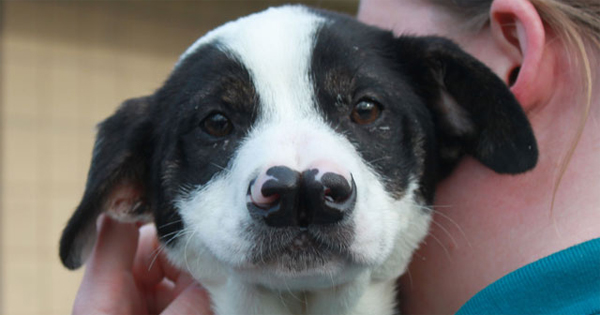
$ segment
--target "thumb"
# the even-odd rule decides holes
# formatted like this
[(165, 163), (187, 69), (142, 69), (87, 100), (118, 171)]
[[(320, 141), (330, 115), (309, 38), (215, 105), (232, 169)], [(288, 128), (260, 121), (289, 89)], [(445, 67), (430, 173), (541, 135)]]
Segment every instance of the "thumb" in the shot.
[(98, 237), (90, 261), (88, 268), (96, 269), (96, 272), (110, 273), (122, 271), (126, 270), (131, 271), (139, 237), (139, 232), (137, 226), (133, 223), (122, 223), (114, 220), (108, 216), (103, 214), (99, 219), (99, 226)]
[(188, 286), (161, 314), (164, 315), (193, 314), (202, 315), (212, 315), (210, 298), (207, 291), (198, 284), (194, 283)]
[(138, 232), (135, 224), (121, 224), (103, 215), (99, 220), (99, 226), (98, 239), (85, 271), (83, 279), (76, 297), (73, 309), (73, 314), (131, 314), (135, 310), (140, 310), (142, 306), (131, 271), (131, 267), (138, 237)]

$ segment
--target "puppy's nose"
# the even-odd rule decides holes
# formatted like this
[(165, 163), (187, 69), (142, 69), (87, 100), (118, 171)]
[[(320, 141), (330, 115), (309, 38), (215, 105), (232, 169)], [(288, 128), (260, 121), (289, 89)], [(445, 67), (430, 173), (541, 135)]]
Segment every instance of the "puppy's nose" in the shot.
[(312, 169), (300, 173), (284, 166), (276, 166), (270, 168), (250, 183), (247, 194), (248, 200), (247, 207), (252, 217), (263, 219), (267, 225), (274, 227), (289, 227), (293, 226), (306, 227), (311, 224), (320, 225), (334, 224), (349, 216), (353, 210), (356, 199), (356, 186), (351, 174), (349, 180), (344, 176), (337, 173), (324, 170)]

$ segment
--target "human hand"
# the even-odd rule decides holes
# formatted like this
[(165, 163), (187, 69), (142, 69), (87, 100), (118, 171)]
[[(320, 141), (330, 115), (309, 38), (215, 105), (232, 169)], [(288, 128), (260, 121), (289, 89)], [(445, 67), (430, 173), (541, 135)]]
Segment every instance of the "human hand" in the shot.
[(170, 264), (160, 250), (154, 226), (146, 225), (139, 229), (135, 223), (120, 223), (104, 215), (99, 219), (98, 238), (88, 261), (84, 276), (74, 303), (73, 314), (194, 314), (207, 315), (212, 314), (208, 293), (186, 273), (177, 269)]

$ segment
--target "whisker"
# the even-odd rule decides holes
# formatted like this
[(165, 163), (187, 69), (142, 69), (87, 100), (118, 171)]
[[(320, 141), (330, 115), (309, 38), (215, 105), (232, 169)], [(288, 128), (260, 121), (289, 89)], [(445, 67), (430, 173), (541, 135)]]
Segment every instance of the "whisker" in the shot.
[(156, 228), (159, 229), (175, 224), (182, 222), (182, 220), (180, 219), (178, 220), (176, 220), (162, 225)]
[[(281, 302), (285, 308), (289, 311), (289, 308), (285, 302), (285, 300), (283, 296), (283, 293), (280, 291), (278, 291), (278, 295)], [(287, 284), (286, 285), (287, 287)]]
[[(415, 250), (413, 253), (413, 257), (414, 256), (417, 258), (422, 260), (426, 260), (425, 256), (421, 255), (423, 254), (417, 253), (419, 252)], [(427, 245), (426, 241), (424, 240), (421, 242), (425, 245)]]
[(187, 249), (190, 242), (197, 231), (195, 228), (188, 238), (184, 247), (184, 259), (187, 271), (187, 272), (191, 274), (192, 272), (192, 271), (189, 265), (187, 253)]
[[(177, 231), (177, 233), (167, 241), (163, 242), (165, 244), (159, 244), (159, 247), (152, 252), (151, 254), (153, 257), (151, 262), (148, 268), (148, 270), (150, 270), (156, 261), (161, 252), (163, 252), (167, 245), (169, 244), (179, 237), (184, 235), (188, 232), (184, 230), (180, 230), (182, 231)], [(168, 234), (172, 234), (174, 233), (170, 233)]]
[(326, 274), (328, 274), (331, 281), (332, 287), (333, 289), (334, 287), (334, 293), (336, 289), (335, 282), (333, 276), (333, 272), (331, 271)]
[[(442, 212), (432, 208), (429, 209), (431, 210), (440, 216), (444, 218), (454, 225), (459, 231), (467, 243), (468, 247), (472, 248), (472, 245), (467, 235), (464, 230), (457, 222), (447, 215)], [(445, 206), (448, 207), (452, 207), (450, 206)]]
[(370, 164), (372, 164), (378, 162), (382, 160), (390, 159), (390, 156), (385, 156), (378, 158), (367, 162)]
[(149, 265), (148, 270), (149, 272), (152, 268), (154, 264), (158, 258), (160, 254), (163, 250), (164, 249), (162, 245), (158, 245), (160, 246), (152, 253), (153, 257), (151, 262)]
[(413, 288), (413, 278), (411, 272), (409, 268), (407, 268), (407, 273), (409, 280), (409, 289), (412, 290)]
[[(284, 276), (283, 281), (284, 279), (284, 283), (289, 294), (296, 300), (302, 303), (303, 301), (303, 300), (296, 296), (292, 291), (288, 284)], [(285, 303), (283, 304), (289, 309)]]
[(186, 230), (182, 230), (170, 239), (165, 242), (165, 245), (168, 245), (178, 238), (192, 232)]
[[(472, 248), (472, 244), (466, 234), (464, 230), (459, 224), (446, 214), (445, 214), (435, 208), (451, 208), (451, 205), (422, 205), (413, 203), (413, 205), (418, 207), (432, 212), (438, 215), (447, 220), (458, 229), (460, 233), (466, 242), (468, 247)], [(435, 222), (435, 224), (441, 227), (439, 222)], [(457, 244), (454, 238), (453, 243)], [(448, 234), (451, 238), (452, 237), (449, 232)], [(445, 228), (441, 228), (445, 230)], [(434, 220), (431, 221), (434, 222)]]
[[(427, 236), (431, 236), (442, 248), (446, 254), (447, 258), (451, 261), (452, 261), (451, 254), (450, 256), (450, 252), (448, 249), (439, 238), (436, 237), (433, 233), (429, 232), (428, 232)], [(428, 245), (426, 241), (424, 240), (421, 241), (421, 242), (426, 245)], [(411, 222), (409, 222), (409, 224), (413, 225), (417, 225), (415, 223)], [(423, 258), (424, 258), (423, 256), (419, 255), (420, 256)]]
[(429, 233), (428, 236), (432, 237), (442, 248), (444, 251), (447, 257), (451, 262), (452, 260), (452, 259), (449, 251), (447, 247), (442, 243), (440, 239), (436, 237), (433, 233)]
[(428, 207), (433, 208), (453, 208), (453, 206), (451, 205), (431, 205)]
[(180, 233), (184, 230), (176, 230), (178, 231), (174, 231), (166, 234), (159, 237), (160, 240), (162, 241), (172, 235), (179, 233)]
[(457, 248), (459, 247), (458, 243), (448, 230), (439, 223), (434, 220), (431, 221), (431, 222), (441, 229), (444, 233), (445, 232)]
[[(264, 246), (263, 242), (258, 242), (260, 243), (259, 247), (260, 245), (260, 250), (261, 256), (260, 254), (261, 261), (263, 265), (266, 265), (264, 254), (265, 254), (263, 246)], [(269, 254), (270, 256), (270, 253)]]
[(225, 167), (219, 165), (213, 162), (210, 163), (210, 164), (226, 172), (229, 172), (229, 170)]

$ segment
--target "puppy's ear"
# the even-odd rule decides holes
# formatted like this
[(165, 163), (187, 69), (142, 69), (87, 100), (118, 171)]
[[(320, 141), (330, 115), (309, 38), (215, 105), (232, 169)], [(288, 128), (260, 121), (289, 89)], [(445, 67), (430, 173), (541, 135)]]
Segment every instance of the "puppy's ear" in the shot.
[(142, 97), (125, 101), (115, 113), (100, 124), (96, 140), (84, 195), (79, 205), (69, 221), (63, 232), (60, 243), (60, 257), (64, 265), (70, 269), (76, 269), (82, 265), (93, 247), (96, 239), (96, 222), (99, 215), (104, 212), (117, 220), (126, 221), (147, 221), (151, 219), (151, 212), (146, 201), (148, 187), (149, 163), (152, 152), (152, 128), (148, 113), (153, 97)]
[(461, 155), (467, 152), (495, 172), (513, 174), (524, 172), (533, 168), (537, 164), (538, 153), (536, 141), (530, 124), (520, 105), (504, 82), (483, 64), (460, 49), (457, 45), (446, 39), (435, 37), (400, 37), (398, 46), (399, 60), (420, 83), (420, 94), (427, 99), (435, 121), (443, 173), (453, 166)]

